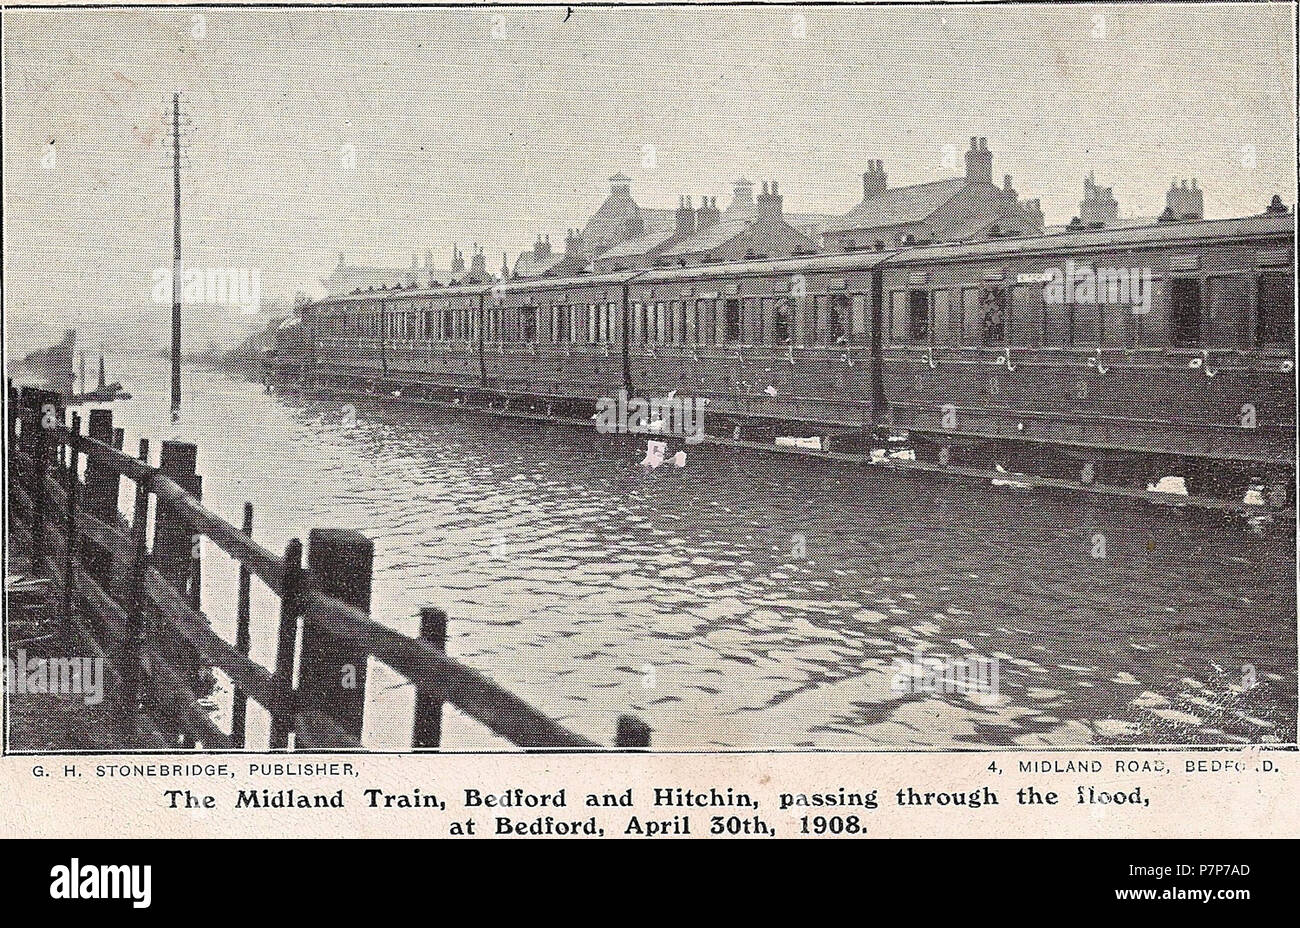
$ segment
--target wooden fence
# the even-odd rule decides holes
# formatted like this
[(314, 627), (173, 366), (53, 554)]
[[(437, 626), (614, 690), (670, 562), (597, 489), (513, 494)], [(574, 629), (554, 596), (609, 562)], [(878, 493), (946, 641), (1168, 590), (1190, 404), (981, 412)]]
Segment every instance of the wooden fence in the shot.
[[(253, 508), (246, 502), (239, 529), (204, 507), (194, 444), (162, 441), (158, 467), (149, 464), (149, 441), (141, 438), (137, 458), (123, 453), (123, 429), (113, 427), (111, 409), (90, 410), (85, 435), (75, 411), (65, 424), (60, 394), (8, 385), (10, 535), (30, 545), (33, 567), (52, 576), (62, 596), (61, 617), (94, 655), (103, 658), (122, 717), (144, 746), (244, 749), (249, 700), (270, 714), (270, 749), (329, 750), (360, 749), (368, 657), (373, 656), (409, 679), (416, 689), (413, 750), (440, 748), (443, 704), (451, 704), (518, 747), (539, 749), (591, 749), (599, 746), (569, 730), (480, 673), (445, 654), (447, 614), (434, 607), (423, 609), (419, 638), (410, 638), (374, 621), (369, 614), (374, 542), (351, 530), (312, 528), (306, 550), (298, 538), (289, 542), (281, 558), (253, 541)], [(201, 608), (201, 543), (204, 536), (239, 564), (234, 643), (215, 634)], [(251, 578), (257, 576), (280, 601), (275, 667), (270, 669), (250, 659)], [(219, 730), (202, 700), (211, 691), (213, 667), (233, 681), (231, 732)], [(619, 718), (614, 748), (648, 748), (651, 729), (633, 716)], [(131, 519), (118, 510), (119, 488), (123, 479), (135, 485)], [(155, 502), (150, 539), (150, 500)]]

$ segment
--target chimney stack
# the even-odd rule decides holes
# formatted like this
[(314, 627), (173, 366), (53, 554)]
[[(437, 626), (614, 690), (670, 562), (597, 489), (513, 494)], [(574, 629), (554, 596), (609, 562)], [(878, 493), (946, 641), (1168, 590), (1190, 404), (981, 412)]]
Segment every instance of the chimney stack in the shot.
[(868, 169), (863, 175), (863, 196), (864, 200), (884, 193), (887, 188), (887, 177), (883, 170), (883, 160), (869, 160)]
[(565, 249), (565, 256), (568, 258), (576, 258), (581, 256), (582, 252), (582, 237), (580, 231), (569, 229), (567, 233)]
[(748, 214), (754, 209), (753, 184), (743, 177), (736, 180), (733, 185), (733, 199), (727, 210), (729, 215), (736, 213), (744, 215)]
[(679, 196), (679, 202), (676, 214), (676, 224), (675, 235), (679, 237), (689, 236), (696, 231), (696, 212), (691, 208), (690, 196)]
[(453, 244), (453, 256), (451, 268), (451, 273), (453, 276), (464, 273), (465, 269), (465, 265), (463, 257), (463, 253), (460, 252), (457, 244)]
[(759, 219), (781, 219), (783, 197), (779, 194), (777, 182), (773, 180), (770, 184), (763, 182), (762, 191), (757, 200)]
[(473, 276), (481, 278), (486, 276), (485, 252), (474, 242), (470, 269)]
[(966, 179), (968, 183), (982, 183), (992, 185), (992, 153), (988, 150), (986, 138), (971, 137), (971, 148), (966, 154)]
[(1199, 187), (1197, 180), (1193, 179), (1190, 188), (1185, 178), (1181, 183), (1173, 182), (1167, 194), (1167, 204), (1164, 218), (1175, 220), (1202, 219), (1204, 215), (1203, 192)]
[(1045, 227), (1045, 221), (1041, 206), (1041, 200), (1037, 198), (1034, 198), (1021, 201), (1020, 205), (1023, 211), (1029, 215), (1035, 222), (1039, 231)]
[(701, 205), (696, 214), (696, 231), (702, 230), (718, 222), (720, 218), (720, 213), (716, 206), (716, 198), (711, 198), (707, 196), (701, 196)]

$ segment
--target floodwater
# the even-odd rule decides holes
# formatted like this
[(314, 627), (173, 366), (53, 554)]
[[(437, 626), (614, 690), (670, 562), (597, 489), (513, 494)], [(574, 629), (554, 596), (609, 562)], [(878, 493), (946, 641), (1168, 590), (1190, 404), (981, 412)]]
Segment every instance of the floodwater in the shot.
[[(646, 442), (579, 429), (432, 411), (362, 409), (352, 425), (337, 404), (281, 397), (223, 372), (186, 369), (182, 422), (168, 422), (166, 362), (139, 357), (109, 364), (136, 399), (114, 406), (131, 452), (142, 434), (156, 441), (174, 436), (197, 443), (206, 504), (238, 525), (244, 499), (254, 502), (257, 538), (275, 552), (313, 527), (351, 527), (375, 540), (374, 618), (413, 635), (421, 606), (437, 605), (449, 614), (448, 651), (588, 738), (611, 744), (619, 714), (634, 713), (654, 728), (653, 745), (662, 750), (858, 749), (1294, 742), (1296, 737), (1296, 588), (1294, 523), (979, 483), (962, 483), (792, 456), (700, 446), (688, 448), (685, 467), (641, 468)], [(373, 668), (363, 736), (368, 747), (400, 750), (410, 746), (412, 687), (388, 668)], [(234, 565), (209, 542), (205, 548), (204, 603), (218, 632), (233, 640)], [(260, 587), (255, 598), (253, 658), (273, 664), (275, 603)], [(473, 721), (450, 712), (446, 749), (504, 748)], [(261, 716), (250, 721), (250, 745), (266, 735)]]

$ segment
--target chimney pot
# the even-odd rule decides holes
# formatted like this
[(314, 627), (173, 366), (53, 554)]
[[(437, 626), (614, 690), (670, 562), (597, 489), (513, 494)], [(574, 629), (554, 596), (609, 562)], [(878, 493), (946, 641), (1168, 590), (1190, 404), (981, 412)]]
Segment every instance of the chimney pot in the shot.
[(970, 144), (971, 150), (978, 150), (978, 137), (973, 136), (970, 138), (971, 146)]

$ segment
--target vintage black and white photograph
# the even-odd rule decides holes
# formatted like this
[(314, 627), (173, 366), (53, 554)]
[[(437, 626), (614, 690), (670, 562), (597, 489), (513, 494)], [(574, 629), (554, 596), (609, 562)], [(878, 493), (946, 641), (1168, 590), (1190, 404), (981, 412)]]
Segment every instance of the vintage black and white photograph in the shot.
[(1297, 185), (1294, 4), (1002, 4), (11, 8), (3, 14), (3, 292), (6, 393), (5, 751), (10, 754), (102, 752), (929, 751), (1296, 745), (1297, 700), (1295, 259)]

